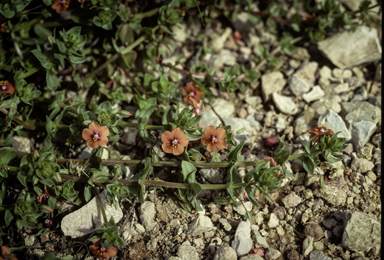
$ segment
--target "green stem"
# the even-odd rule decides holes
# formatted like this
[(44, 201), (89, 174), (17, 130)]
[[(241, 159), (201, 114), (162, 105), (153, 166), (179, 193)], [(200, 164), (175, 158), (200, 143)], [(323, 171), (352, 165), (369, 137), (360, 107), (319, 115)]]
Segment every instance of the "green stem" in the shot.
[(102, 213), (103, 219), (105, 224), (106, 223), (108, 222), (104, 207), (99, 195), (98, 191), (93, 187), (92, 190), (95, 195), (98, 206), (99, 206)]
[(147, 18), (145, 17), (150, 17), (156, 14), (160, 8), (156, 8), (154, 9), (143, 13), (139, 13), (135, 15), (135, 18), (140, 19)]
[(22, 74), (21, 73), (20, 79), (23, 79), (28, 77), (32, 75), (38, 71), (38, 70), (37, 68), (34, 68), (30, 69), (26, 72)]

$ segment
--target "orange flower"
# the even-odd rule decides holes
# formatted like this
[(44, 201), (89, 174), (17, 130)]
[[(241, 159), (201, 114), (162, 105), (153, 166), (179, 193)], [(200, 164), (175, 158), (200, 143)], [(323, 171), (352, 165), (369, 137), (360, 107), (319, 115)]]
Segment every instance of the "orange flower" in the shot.
[(325, 135), (329, 136), (333, 136), (334, 134), (333, 130), (329, 129), (326, 129), (326, 125), (322, 125), (319, 127), (315, 127), (312, 129), (308, 130), (308, 133), (317, 135), (316, 136), (312, 141), (313, 142), (317, 142), (320, 137), (321, 136), (325, 134)]
[(94, 244), (89, 247), (89, 248), (93, 254), (97, 256), (101, 259), (108, 259), (111, 257), (112, 257), (116, 256), (117, 252), (117, 251), (116, 247), (112, 246), (113, 247), (102, 247), (101, 244), (100, 240), (97, 242), (91, 242)]
[(53, 4), (52, 4), (51, 8), (55, 10), (56, 10), (57, 13), (63, 13), (68, 9), (70, 2), (70, 0), (58, 0)]
[(209, 126), (204, 129), (205, 134), (201, 138), (202, 144), (206, 146), (207, 146), (207, 150), (210, 152), (216, 152), (218, 148), (219, 149), (223, 149), (226, 148), (227, 144), (226, 140), (224, 138), (226, 137), (226, 133), (225, 129), (221, 128), (215, 129), (215, 127), (213, 126)]
[(0, 260), (17, 260), (17, 259), (12, 253), (11, 255), (11, 251), (9, 247), (5, 246), (1, 246), (1, 251), (2, 255), (0, 256)]
[(187, 146), (189, 142), (189, 138), (184, 134), (183, 130), (179, 128), (176, 128), (170, 132), (166, 131), (161, 135), (161, 139), (163, 143), (162, 145), (162, 149), (167, 153), (172, 153), (175, 155), (179, 155), (184, 151), (184, 147), (186, 147)]
[(276, 167), (277, 165), (276, 161), (271, 157), (265, 157), (262, 159), (266, 162), (270, 162), (270, 167)]
[(4, 93), (13, 95), (15, 92), (15, 88), (6, 80), (2, 81), (0, 81), (0, 92), (3, 92)]
[(194, 82), (190, 82), (189, 84), (188, 82), (188, 86), (183, 88), (182, 91), (185, 94), (184, 99), (185, 102), (191, 104), (195, 107), (196, 105), (200, 103), (200, 100), (201, 98), (204, 94), (203, 90), (199, 88), (197, 88)]
[(108, 142), (109, 130), (106, 126), (101, 126), (100, 128), (100, 125), (94, 122), (92, 122), (89, 126), (89, 128), (84, 129), (82, 133), (82, 138), (87, 141), (87, 146), (91, 147), (92, 148), (96, 148), (99, 146), (105, 146)]

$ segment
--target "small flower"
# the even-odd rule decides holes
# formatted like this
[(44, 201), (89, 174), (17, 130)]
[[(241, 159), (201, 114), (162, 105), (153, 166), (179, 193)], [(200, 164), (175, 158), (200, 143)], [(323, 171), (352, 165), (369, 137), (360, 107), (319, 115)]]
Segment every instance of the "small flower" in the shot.
[(6, 80), (2, 80), (4, 81), (0, 81), (0, 92), (13, 95), (15, 92), (15, 88)]
[(239, 31), (235, 31), (233, 34), (234, 41), (236, 42), (236, 43), (240, 41), (242, 37), (241, 33)]
[(182, 92), (185, 94), (184, 99), (185, 102), (191, 104), (195, 107), (200, 103), (200, 100), (201, 98), (204, 94), (203, 90), (199, 88), (197, 88), (194, 82), (190, 82), (187, 86), (182, 89)]
[(184, 147), (186, 147), (187, 146), (189, 142), (189, 138), (184, 134), (183, 130), (179, 128), (175, 128), (172, 132), (166, 131), (161, 135), (161, 139), (163, 143), (162, 145), (162, 149), (167, 153), (172, 153), (175, 155), (179, 155), (184, 151)]
[(317, 142), (320, 137), (320, 136), (324, 135), (329, 136), (333, 136), (334, 134), (333, 130), (329, 129), (326, 129), (327, 126), (326, 125), (322, 125), (319, 127), (315, 127), (312, 129), (308, 130), (308, 133), (316, 135), (312, 141), (313, 142)]
[(46, 219), (44, 223), (47, 227), (53, 224), (53, 221), (50, 219)]
[(264, 249), (262, 248), (255, 248), (250, 250), (250, 254), (256, 254), (262, 257), (264, 256)]
[(273, 146), (279, 143), (279, 139), (276, 137), (269, 137), (265, 138), (265, 145), (268, 146)]
[(213, 126), (209, 126), (204, 130), (205, 134), (201, 138), (202, 144), (206, 146), (207, 146), (207, 150), (210, 152), (215, 152), (219, 149), (225, 149), (227, 145), (227, 143), (225, 139), (224, 138), (226, 137), (226, 133), (225, 129), (221, 128), (215, 129), (215, 127)]
[(276, 167), (277, 165), (276, 161), (271, 157), (265, 157), (262, 159), (266, 162), (270, 162), (270, 167)]
[(5, 246), (1, 246), (1, 253), (0, 260), (17, 260), (17, 259), (12, 253), (11, 255), (11, 251), (9, 247)]
[(58, 0), (53, 4), (52, 4), (51, 8), (55, 10), (56, 10), (57, 13), (63, 13), (68, 9), (70, 2), (70, 0)]
[(117, 251), (116, 247), (112, 246), (113, 247), (102, 247), (101, 244), (100, 240), (97, 242), (91, 242), (94, 244), (89, 247), (89, 248), (93, 254), (97, 256), (101, 259), (108, 259), (111, 257), (112, 257), (116, 256), (117, 252)]
[(99, 146), (103, 147), (104, 146), (108, 143), (108, 139), (107, 137), (110, 133), (108, 128), (105, 126), (101, 126), (98, 124), (94, 122), (92, 122), (89, 126), (89, 128), (84, 129), (82, 133), (82, 138), (87, 141), (87, 146), (91, 147), (92, 148), (96, 148)]

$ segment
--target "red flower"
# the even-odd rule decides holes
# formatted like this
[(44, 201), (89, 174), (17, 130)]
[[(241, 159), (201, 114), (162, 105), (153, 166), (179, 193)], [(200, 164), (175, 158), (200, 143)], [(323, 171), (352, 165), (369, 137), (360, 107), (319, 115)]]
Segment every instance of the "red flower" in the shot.
[(279, 143), (279, 139), (276, 137), (267, 137), (269, 138), (265, 138), (265, 145), (268, 146), (273, 146)]
[(1, 251), (2, 255), (0, 256), (0, 260), (17, 260), (17, 259), (12, 253), (11, 255), (11, 251), (9, 247), (5, 246), (1, 246)]
[(112, 257), (116, 256), (117, 252), (117, 251), (116, 247), (112, 246), (113, 247), (102, 247), (101, 244), (100, 240), (97, 242), (91, 242), (94, 244), (89, 247), (89, 248), (93, 254), (97, 256), (101, 259), (108, 259), (111, 257)]
[(179, 128), (175, 128), (172, 132), (166, 131), (161, 135), (161, 139), (163, 143), (162, 145), (162, 149), (167, 153), (172, 153), (175, 155), (179, 155), (184, 152), (184, 147), (186, 147), (187, 146), (189, 142), (189, 138), (184, 134), (183, 130)]
[(53, 224), (53, 221), (50, 219), (46, 219), (44, 223), (47, 227)]
[(0, 81), (0, 92), (3, 92), (4, 93), (13, 95), (15, 93), (15, 89), (12, 84), (11, 84), (6, 80), (2, 81)]
[(270, 162), (270, 167), (276, 167), (277, 165), (276, 161), (271, 157), (265, 157), (262, 159), (266, 162)]
[(195, 107), (200, 103), (200, 100), (201, 98), (204, 94), (203, 90), (199, 88), (197, 88), (194, 82), (190, 82), (187, 86), (182, 89), (182, 92), (185, 94), (184, 99), (185, 102), (191, 104)]
[(308, 133), (316, 135), (312, 141), (313, 142), (317, 142), (320, 137), (320, 136), (324, 135), (332, 137), (334, 134), (333, 130), (329, 129), (328, 128), (327, 130), (325, 125), (321, 125), (320, 127), (315, 127), (312, 129), (308, 130)]
[(207, 150), (210, 152), (215, 152), (219, 149), (225, 149), (227, 145), (227, 143), (225, 139), (224, 138), (226, 137), (226, 133), (225, 129), (221, 128), (215, 129), (215, 127), (213, 126), (209, 126), (204, 130), (205, 134), (201, 138), (202, 144), (206, 146), (207, 146)]
[(237, 31), (236, 30), (233, 34), (234, 41), (236, 42), (236, 43), (240, 41), (242, 37), (241, 33)]
[(58, 0), (53, 4), (52, 4), (51, 8), (55, 10), (56, 10), (57, 13), (64, 13), (68, 8), (71, 0)]
[(103, 147), (104, 146), (108, 143), (108, 139), (107, 137), (110, 133), (108, 128), (105, 126), (101, 126), (98, 124), (94, 122), (92, 122), (89, 126), (89, 128), (84, 129), (82, 133), (82, 138), (87, 141), (87, 146), (91, 147), (92, 148), (96, 148), (99, 146)]

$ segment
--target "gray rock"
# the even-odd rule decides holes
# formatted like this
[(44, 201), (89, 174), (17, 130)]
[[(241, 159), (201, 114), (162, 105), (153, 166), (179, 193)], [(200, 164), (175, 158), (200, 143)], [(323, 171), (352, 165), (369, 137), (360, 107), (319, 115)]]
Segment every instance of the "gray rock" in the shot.
[(322, 223), (326, 228), (330, 230), (334, 228), (334, 226), (335, 228), (338, 222), (334, 219), (332, 218), (330, 219), (326, 219), (322, 221)]
[(130, 145), (134, 145), (136, 142), (136, 138), (138, 133), (138, 129), (131, 127), (128, 127), (124, 128), (124, 134), (121, 138), (121, 141), (126, 144), (130, 146)]
[[(342, 69), (352, 67), (363, 63), (370, 62), (381, 59), (381, 52), (382, 52), (378, 36), (377, 30), (373, 28), (369, 28), (365, 26), (361, 26), (355, 31), (351, 30), (345, 31), (339, 34), (337, 34), (318, 43), (318, 47), (333, 64)], [(354, 52), (354, 56), (350, 54)]]
[(275, 260), (282, 256), (281, 255), (280, 251), (273, 248), (269, 248), (266, 253), (265, 256), (266, 259), (269, 260)]
[(321, 87), (317, 85), (313, 87), (311, 91), (302, 95), (303, 99), (308, 103), (309, 103), (316, 100), (320, 99), (320, 98), (324, 97), (325, 93), (321, 88)]
[(236, 252), (232, 247), (226, 246), (221, 246), (216, 252), (214, 256), (213, 260), (237, 260), (237, 256)]
[(93, 149), (92, 148), (87, 146), (87, 147), (84, 148), (80, 153), (77, 158), (80, 159), (86, 159), (90, 158), (91, 154)]
[(241, 260), (263, 260), (264, 258), (256, 254), (249, 254), (251, 255), (244, 256), (238, 259)]
[(142, 224), (145, 228), (146, 231), (152, 230), (156, 224), (155, 219), (156, 214), (155, 203), (154, 203), (150, 201), (146, 201), (140, 205), (140, 219)]
[[(235, 108), (234, 104), (225, 100), (226, 99), (217, 98), (212, 104), (212, 105), (217, 113), (219, 113), (221, 117), (229, 118), (233, 116), (235, 112)], [(210, 106), (206, 106), (206, 110), (202, 115), (202, 122), (201, 127), (204, 128), (211, 125), (216, 126), (217, 126), (222, 123), (221, 122), (220, 120), (213, 111)]]
[(290, 97), (285, 96), (278, 94), (275, 91), (272, 95), (272, 98), (275, 105), (282, 113), (290, 115), (294, 115), (298, 113), (298, 109), (296, 105)]
[(298, 47), (297, 47), (295, 52), (293, 54), (289, 55), (291, 57), (298, 60), (308, 60), (310, 59), (310, 55), (307, 49), (308, 48)]
[[(303, 145), (301, 146), (305, 147), (306, 144), (309, 140), (310, 136), (311, 135), (307, 132), (303, 134), (298, 136), (295, 141), (297, 142), (295, 143), (299, 143)], [(309, 127), (308, 130), (310, 129)], [(302, 163), (301, 164), (302, 166)]]
[(348, 130), (342, 118), (337, 114), (331, 110), (329, 109), (323, 114), (319, 117), (317, 124), (318, 126), (325, 125), (326, 125), (328, 129), (332, 129), (334, 133), (341, 131), (342, 132), (338, 134), (338, 137), (346, 138), (346, 141), (349, 141), (351, 138), (351, 134)]
[(31, 153), (31, 149), (32, 143), (30, 139), (28, 138), (23, 137), (19, 136), (13, 136), (12, 141), (12, 145), (15, 150), (19, 152), (27, 153)]
[[(244, 32), (249, 30), (249, 28), (253, 28), (255, 27), (255, 23), (250, 19), (249, 18), (249, 14), (247, 13), (243, 13), (239, 12), (232, 23), (236, 30), (240, 32)], [(254, 11), (258, 10), (257, 6), (253, 6), (256, 7), (256, 10)]]
[(172, 37), (177, 41), (182, 43), (186, 41), (188, 35), (187, 35), (186, 31), (186, 27), (187, 27), (185, 23), (178, 23), (176, 26), (172, 26), (171, 29), (174, 35)]
[(381, 110), (377, 107), (367, 102), (343, 102), (342, 105), (342, 115), (345, 115), (345, 120), (346, 124), (352, 135), (352, 142), (356, 150), (365, 145), (369, 140), (369, 139), (374, 132), (379, 121), (381, 117)]
[(223, 177), (219, 170), (212, 168), (208, 169), (200, 169), (200, 173), (208, 182), (216, 184), (223, 183)]
[(195, 247), (191, 246), (190, 242), (189, 241), (185, 241), (178, 249), (177, 256), (178, 254), (179, 260), (199, 260), (199, 257), (198, 252), (197, 252)]
[(35, 235), (27, 235), (24, 239), (25, 246), (30, 247), (31, 245), (32, 247), (35, 241)]
[(357, 156), (360, 158), (365, 158), (363, 159), (371, 160), (372, 158), (372, 147), (366, 146), (365, 146), (361, 148), (357, 151)]
[(269, 246), (265, 239), (260, 233), (258, 230), (253, 230), (253, 231), (255, 238), (256, 243), (260, 245), (262, 247), (266, 249), (270, 247)]
[[(95, 228), (100, 228), (104, 223), (101, 211), (95, 198), (94, 198), (80, 209), (73, 212), (65, 216), (62, 220), (61, 224), (61, 228), (65, 236), (70, 236), (73, 238), (77, 238), (89, 234), (93, 232)], [(116, 210), (107, 200), (107, 190), (104, 190), (99, 196), (105, 210), (108, 222), (112, 216), (116, 223), (120, 221), (123, 216), (123, 212), (119, 206)]]
[(365, 173), (373, 169), (374, 167), (374, 166), (373, 162), (366, 160), (368, 159), (361, 158), (357, 158), (355, 157), (352, 161), (351, 166), (351, 170), (357, 172), (361, 173)]
[(224, 65), (230, 66), (234, 66), (237, 62), (236, 61), (237, 57), (235, 52), (225, 49), (223, 49), (218, 53), (211, 56), (209, 60), (209, 65), (217, 70), (221, 69)]
[[(335, 178), (325, 182), (323, 188), (319, 187), (315, 189), (313, 193), (316, 197), (320, 197), (326, 200), (326, 201), (334, 206), (337, 206), (344, 205), (346, 201), (348, 188), (346, 182), (345, 184), (344, 178)], [(320, 184), (316, 183), (314, 184), (318, 185)]]
[(236, 135), (236, 131), (237, 131), (243, 128), (245, 129), (244, 132), (240, 133), (243, 135), (251, 135), (252, 133), (252, 128), (250, 124), (246, 119), (238, 118), (232, 118), (222, 117), (223, 121), (224, 121), (225, 125), (231, 125), (231, 127), (232, 133)]
[(213, 40), (208, 43), (208, 45), (214, 53), (220, 52), (222, 50), (227, 39), (232, 33), (232, 29), (230, 27), (226, 27), (226, 28), (223, 33), (219, 36), (214, 38)]
[(286, 129), (286, 119), (282, 118), (283, 117), (279, 117), (278, 116), (277, 121), (275, 125), (278, 132), (280, 132)]
[(283, 198), (282, 201), (286, 208), (296, 207), (298, 204), (302, 202), (302, 199), (293, 192), (291, 192), (291, 193)]
[(315, 223), (308, 223), (306, 224), (305, 225), (304, 234), (309, 237), (312, 237), (313, 239), (313, 241), (317, 241), (324, 237), (324, 233), (320, 225), (319, 225)]
[(372, 137), (372, 143), (376, 145), (376, 146), (380, 148), (381, 146), (381, 133), (377, 134)]
[(260, 123), (261, 122), (256, 121), (254, 115), (248, 115), (246, 118), (246, 119), (249, 123), (251, 127), (255, 128), (257, 131), (261, 131), (262, 127)]
[(268, 226), (271, 228), (275, 228), (279, 226), (279, 220), (275, 214), (273, 213), (271, 213), (270, 216), (269, 223), (268, 221)]
[(227, 219), (223, 218), (221, 218), (220, 220), (219, 218), (219, 222), (223, 225), (224, 230), (229, 231), (232, 229), (232, 226), (229, 224)]
[(248, 96), (246, 97), (245, 98), (245, 102), (251, 106), (256, 107), (257, 105), (262, 104), (262, 98), (259, 96)]
[(352, 212), (350, 217), (346, 224), (342, 239), (343, 246), (349, 250), (354, 251), (361, 251), (366, 252), (374, 248), (379, 249), (375, 251), (378, 252), (380, 248), (381, 242), (381, 223), (371, 217), (367, 214), (360, 212)]
[(246, 210), (250, 212), (252, 210), (253, 206), (253, 204), (249, 201), (245, 202), (244, 201), (242, 205), (237, 199), (238, 205), (237, 207), (233, 206), (233, 210), (239, 214), (243, 216), (246, 214)]
[(299, 136), (300, 135), (306, 133), (307, 133), (308, 130), (316, 126), (317, 126), (316, 117), (316, 112), (312, 107), (308, 107), (308, 108), (304, 110), (302, 114), (296, 119), (294, 125), (294, 129), (295, 135)]
[(338, 85), (333, 89), (335, 93), (340, 94), (340, 93), (349, 91), (349, 84), (347, 83), (343, 83)]
[(332, 77), (332, 71), (329, 67), (325, 66), (324, 66), (320, 69), (319, 73), (321, 78), (322, 77), (327, 79)]
[(329, 96), (325, 98), (314, 102), (311, 107), (315, 110), (318, 116), (322, 115), (323, 114), (329, 109), (333, 110), (336, 114), (340, 113), (342, 108), (341, 108), (340, 104), (341, 100), (340, 96), (336, 95), (332, 95), (334, 96)]
[(268, 101), (271, 97), (272, 93), (277, 92), (281, 92), (284, 87), (286, 83), (286, 79), (285, 81), (284, 76), (280, 71), (276, 71), (274, 72), (268, 73), (263, 75), (261, 79), (262, 83), (262, 93), (264, 100), (264, 102)]
[(310, 236), (309, 236), (305, 238), (303, 242), (303, 254), (304, 256), (308, 256), (313, 250), (314, 249), (313, 246), (314, 238)]
[(253, 242), (250, 235), (251, 227), (250, 229), (250, 224), (249, 220), (245, 221), (242, 221), (238, 226), (235, 234), (234, 239), (231, 244), (232, 247), (236, 252), (238, 256), (242, 256), (249, 253), (253, 246)]
[(199, 214), (190, 225), (187, 234), (189, 234), (192, 236), (198, 236), (205, 232), (209, 231), (213, 229), (213, 224), (210, 218)]
[(321, 251), (319, 250), (315, 250), (313, 251), (312, 251), (309, 257), (310, 260), (332, 260), (332, 258), (328, 256), (324, 255), (325, 254)]
[(316, 62), (310, 62), (305, 64), (294, 74), (293, 74), (289, 83), (289, 86), (292, 92), (297, 96), (301, 95), (303, 93), (307, 93), (313, 86), (316, 78), (315, 77), (315, 73), (318, 67), (318, 63)]

